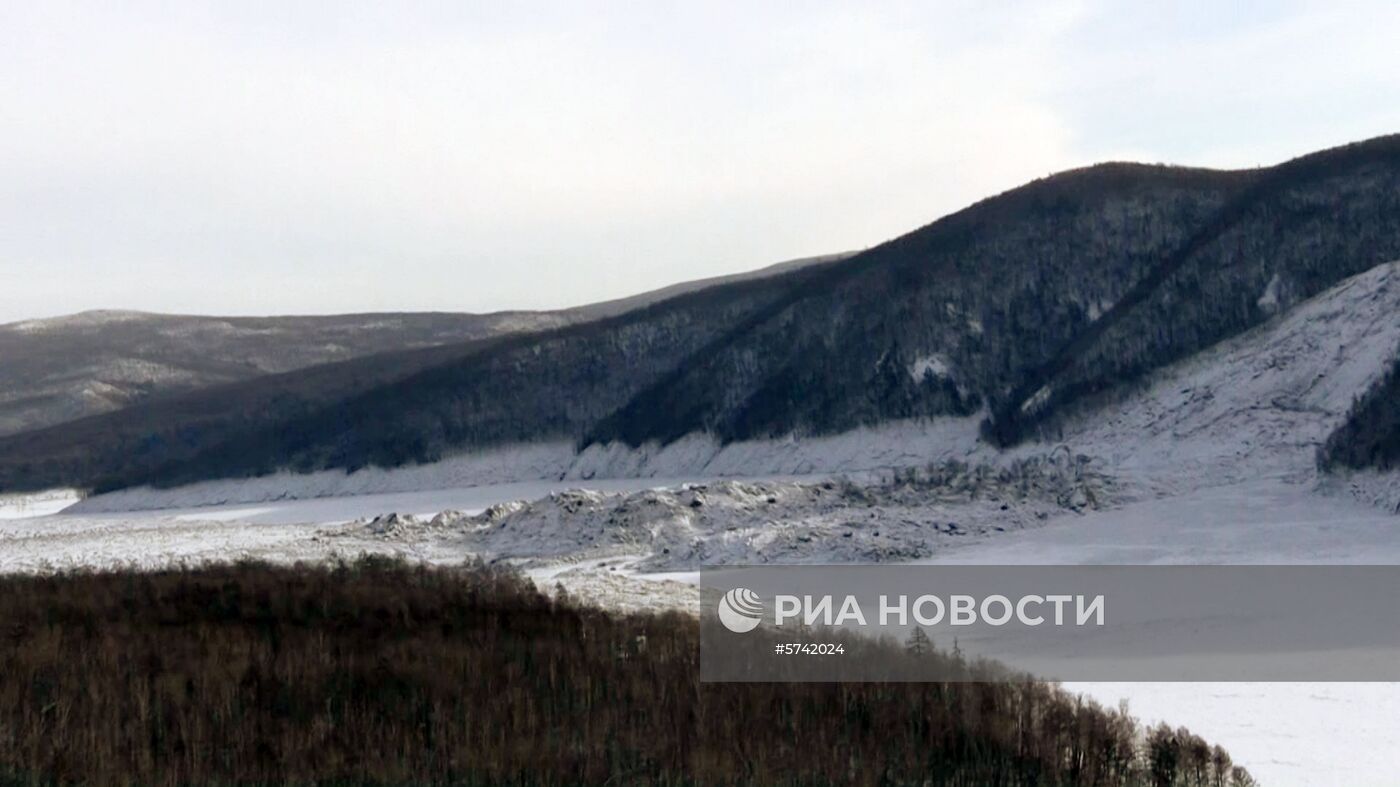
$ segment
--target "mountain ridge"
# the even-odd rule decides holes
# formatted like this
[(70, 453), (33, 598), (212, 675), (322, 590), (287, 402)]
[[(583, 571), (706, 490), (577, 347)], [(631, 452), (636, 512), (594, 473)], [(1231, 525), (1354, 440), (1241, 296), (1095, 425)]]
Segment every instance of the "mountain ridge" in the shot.
[(849, 252), (786, 261), (752, 271), (680, 283), (620, 299), (550, 311), (506, 310), (486, 313), (424, 312), (363, 312), (329, 315), (224, 316), (159, 313), (117, 309), (97, 309), (53, 317), (17, 321), (0, 325), (0, 435), (14, 434), (119, 409), (144, 400), (381, 353), (474, 341), (512, 333), (544, 330), (605, 318), (683, 294), (733, 281), (758, 279), (845, 258)]
[(704, 435), (690, 435), (664, 446), (652, 443), (634, 449), (619, 443), (592, 446), (579, 453), (567, 442), (507, 446), (450, 456), (432, 464), (387, 469), (367, 468), (349, 475), (336, 469), (301, 475), (282, 474), (253, 479), (203, 481), (170, 489), (132, 488), (88, 498), (72, 509), (76, 513), (99, 513), (412, 492), (551, 480), (589, 486), (616, 479), (653, 478), (660, 484), (686, 479), (847, 474), (855, 478), (947, 462), (976, 464), (1073, 457), (1127, 490), (1195, 490), (1275, 476), (1307, 482), (1317, 475), (1313, 457), (1355, 416), (1348, 406), (1352, 392), (1386, 385), (1386, 369), (1400, 362), (1400, 323), (1385, 318), (1400, 311), (1400, 260), (1355, 275), (1253, 329), (1153, 372), (1143, 380), (1066, 414), (1064, 432), (1055, 443), (1027, 443), (1005, 451), (978, 440), (977, 416), (889, 422), (876, 427), (801, 439), (768, 439), (722, 444)]
[(189, 429), (176, 422), (151, 431), (116, 419), (99, 423), (92, 442), (59, 431), (0, 441), (0, 487), (63, 481), (104, 489), (150, 483), (166, 485), (210, 478), (427, 463), (456, 453), (512, 444), (569, 440), (579, 449), (612, 443), (664, 445), (689, 434), (708, 434), (721, 443), (794, 435), (832, 434), (901, 419), (990, 412), (989, 438), (1001, 445), (1055, 434), (1058, 414), (1075, 403), (1249, 329), (1349, 276), (1400, 256), (1400, 137), (1389, 136), (1326, 151), (1260, 170), (1223, 171), (1122, 164), (1099, 165), (1045, 178), (985, 200), (836, 264), (719, 286), (592, 323), (477, 345), (468, 353), (332, 400), (302, 402), (272, 418), (253, 417), (240, 428)]

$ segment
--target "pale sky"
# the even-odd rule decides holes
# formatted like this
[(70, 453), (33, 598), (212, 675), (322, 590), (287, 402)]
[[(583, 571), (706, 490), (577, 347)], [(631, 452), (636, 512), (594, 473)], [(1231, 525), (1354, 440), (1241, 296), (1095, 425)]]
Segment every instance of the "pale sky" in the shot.
[(873, 246), (991, 194), (1067, 167), (1114, 159), (1230, 167), (1253, 166), (1400, 129), (1400, 3), (908, 2), (797, 3), (705, 2), (77, 3), (0, 0), (0, 322), (101, 308), (220, 314), (322, 313), (379, 310), (481, 311), (568, 306), (803, 256)]

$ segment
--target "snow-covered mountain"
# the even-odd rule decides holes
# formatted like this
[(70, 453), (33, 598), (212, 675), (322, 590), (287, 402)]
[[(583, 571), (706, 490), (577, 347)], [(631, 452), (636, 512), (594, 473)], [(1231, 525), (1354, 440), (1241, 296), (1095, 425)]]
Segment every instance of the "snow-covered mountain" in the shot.
[(1097, 471), (1111, 475), (1130, 488), (1168, 494), (1272, 476), (1311, 485), (1317, 476), (1316, 450), (1345, 423), (1355, 397), (1381, 382), (1400, 354), (1400, 262), (1390, 262), (1350, 278), (1249, 331), (1157, 371), (1132, 386), (1084, 402), (1079, 411), (1067, 416), (1054, 440), (1031, 441), (1011, 449), (999, 449), (979, 440), (977, 416), (903, 420), (832, 435), (724, 442), (697, 434), (663, 445), (655, 441), (635, 448), (620, 442), (592, 445), (581, 451), (570, 442), (535, 443), (461, 454), (428, 464), (389, 469), (369, 468), (350, 474), (335, 469), (308, 474), (280, 473), (253, 479), (204, 481), (172, 489), (132, 489), (89, 498), (74, 510), (93, 512), (403, 492), (520, 482), (565, 480), (582, 484), (603, 479), (652, 478), (661, 482), (675, 479), (877, 473), (947, 461), (1000, 463), (1061, 454), (1082, 457)]
[(1400, 262), (1390, 262), (1350, 278), (1260, 326), (1156, 372), (1133, 387), (1084, 403), (1080, 414), (1067, 418), (1061, 438), (1076, 451), (1098, 456), (1120, 473), (1137, 472), (1151, 477), (1182, 479), (1192, 487), (1277, 475), (1306, 477), (1316, 472), (1316, 450), (1345, 422), (1354, 400), (1380, 382), (1400, 357)]
[[(390, 368), (393, 359), (310, 370), (197, 393), (0, 441), (0, 490), (72, 485), (100, 490), (258, 476), (248, 487), (287, 485), (278, 475), (355, 471), (347, 483), (373, 485), (379, 477), (468, 480), (483, 471), (495, 478), (661, 474), (678, 465), (799, 473), (805, 468), (927, 462), (953, 452), (998, 452), (1037, 442), (1064, 443), (1169, 369), (1249, 341), (1345, 280), (1400, 257), (1400, 137), (1386, 137), (1311, 155), (1262, 170), (1230, 172), (1114, 164), (1063, 173), (997, 196), (845, 260), (747, 281), (724, 283), (579, 325), (485, 341), (457, 353)], [(1334, 356), (1315, 373), (1340, 375), (1316, 391), (1291, 378), (1264, 376), (1243, 389), (1241, 407), (1290, 435), (1293, 401), (1305, 419), (1319, 390), (1350, 402), (1380, 373), (1352, 373), (1359, 361)], [(1167, 415), (1130, 415), (1105, 449), (1148, 450), (1153, 424), (1212, 410), (1211, 401), (1161, 395)], [(1331, 430), (1319, 420), (1297, 437), (1261, 439), (1264, 453), (1289, 450), (1288, 439), (1315, 447)], [(1221, 411), (1201, 434), (1226, 432), (1235, 416)], [(1336, 342), (1385, 342), (1360, 328)]]

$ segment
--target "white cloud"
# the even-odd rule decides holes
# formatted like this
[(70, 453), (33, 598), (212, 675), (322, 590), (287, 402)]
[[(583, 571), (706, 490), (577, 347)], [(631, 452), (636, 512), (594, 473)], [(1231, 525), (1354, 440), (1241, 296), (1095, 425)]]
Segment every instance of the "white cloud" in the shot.
[[(871, 245), (995, 192), (1061, 168), (1132, 150), (1182, 159), (1199, 152), (1230, 163), (1252, 149), (1280, 157), (1336, 128), (1354, 131), (1375, 125), (1390, 86), (1366, 66), (1391, 60), (1376, 31), (1346, 32), (1346, 16), (1310, 10), (1257, 22), (1236, 20), (1220, 37), (1199, 37), (1193, 28), (1154, 43), (1127, 41), (1154, 22), (1143, 14), (1070, 2), (1006, 4), (811, 4), (798, 11), (745, 4), (539, 4), (500, 8), (447, 5), (123, 6), (16, 4), (0, 10), (0, 258), (9, 286), (0, 290), (0, 320), (100, 307), (243, 313), (406, 308), (485, 309), (551, 306), (597, 299), (797, 256)], [(1226, 78), (1234, 50), (1262, 59), (1299, 47), (1312, 23), (1359, 42), (1347, 57), (1300, 53), (1283, 78), (1315, 97), (1339, 74), (1371, 86), (1303, 134), (1251, 144), (1225, 117), (1211, 119), (1211, 98), (1245, 91), (1256, 66)], [(1258, 118), (1287, 105), (1293, 90), (1286, 84), (1257, 92)], [(1330, 62), (1322, 76), (1309, 79), (1306, 62)], [(1133, 107), (1153, 122), (1135, 124)]]

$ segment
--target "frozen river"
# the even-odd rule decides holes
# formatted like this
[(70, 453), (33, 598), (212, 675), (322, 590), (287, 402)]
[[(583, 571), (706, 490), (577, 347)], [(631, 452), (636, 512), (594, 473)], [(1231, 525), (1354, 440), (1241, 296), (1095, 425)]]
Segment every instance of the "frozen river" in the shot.
[[(1056, 517), (1037, 528), (980, 539), (940, 555), (932, 562), (973, 564), (1340, 563), (1400, 563), (1400, 518), (1345, 498), (1320, 496), (1300, 486), (1267, 480), (1200, 490), (1184, 496), (1146, 500), (1102, 511)], [(0, 571), (29, 571), (74, 565), (159, 564), (173, 561), (229, 558), (245, 555), (277, 559), (317, 558), (328, 552), (312, 535), (327, 525), (393, 511), (423, 515), (449, 509), (472, 512), (494, 504), (582, 485), (601, 491), (627, 491), (673, 485), (679, 480), (546, 482), (142, 512), (73, 515), (54, 512), (72, 499), (57, 497), (0, 505)], [(1066, 686), (1114, 706), (1123, 698), (1142, 721), (1181, 724), (1225, 747), (1265, 785), (1394, 785), (1400, 777), (1400, 684), (1350, 683), (1073, 683)], [(445, 563), (461, 560), (462, 554), (425, 546), (416, 556)]]
[[(1235, 564), (1400, 563), (1400, 518), (1345, 498), (1320, 496), (1298, 487), (1262, 481), (1202, 490), (1186, 496), (1146, 501), (1121, 508), (1065, 518), (1035, 530), (1018, 532), (951, 552), (937, 562), (995, 565), (1016, 564), (1109, 564), (1208, 563)], [(1208, 740), (1220, 742), (1265, 785), (1351, 786), (1400, 784), (1400, 683), (1070, 683), (1065, 686), (1114, 707), (1122, 698), (1142, 721), (1184, 724)]]

